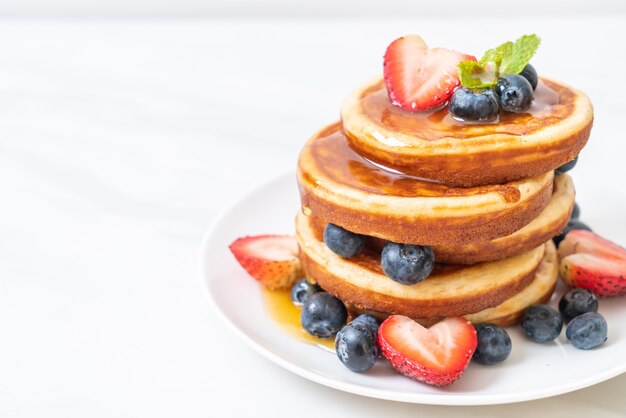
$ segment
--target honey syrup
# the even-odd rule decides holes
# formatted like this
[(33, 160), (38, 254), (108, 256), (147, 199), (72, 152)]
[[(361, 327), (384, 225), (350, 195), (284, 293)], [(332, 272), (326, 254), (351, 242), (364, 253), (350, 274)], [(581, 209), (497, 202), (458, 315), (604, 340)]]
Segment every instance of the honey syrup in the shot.
[(267, 311), (272, 319), (288, 334), (304, 342), (315, 345), (327, 351), (334, 352), (334, 338), (318, 338), (307, 333), (302, 327), (300, 320), (301, 309), (292, 304), (289, 290), (270, 290), (263, 288), (262, 293)]

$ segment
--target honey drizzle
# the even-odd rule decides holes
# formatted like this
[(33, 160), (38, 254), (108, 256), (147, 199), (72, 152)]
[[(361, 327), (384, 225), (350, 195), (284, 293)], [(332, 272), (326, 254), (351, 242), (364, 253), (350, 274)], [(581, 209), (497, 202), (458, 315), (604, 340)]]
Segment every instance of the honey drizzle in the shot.
[(289, 290), (269, 290), (262, 287), (262, 294), (267, 311), (272, 319), (276, 322), (285, 333), (301, 341), (320, 347), (326, 351), (335, 352), (334, 345), (334, 338), (325, 339), (316, 337), (309, 334), (303, 329), (300, 320), (301, 309), (292, 304)]

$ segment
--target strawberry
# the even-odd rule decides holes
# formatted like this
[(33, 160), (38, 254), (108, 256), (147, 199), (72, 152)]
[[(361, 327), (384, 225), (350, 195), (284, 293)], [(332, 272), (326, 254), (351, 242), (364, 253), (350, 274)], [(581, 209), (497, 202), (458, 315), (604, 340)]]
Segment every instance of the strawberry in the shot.
[(241, 266), (254, 278), (267, 288), (272, 289), (290, 288), (296, 280), (303, 276), (301, 265), (298, 255), (299, 249), (295, 237), (278, 235), (261, 235), (240, 238), (234, 241), (229, 248)]
[(560, 275), (569, 286), (587, 289), (599, 296), (610, 297), (626, 294), (626, 250), (592, 232), (584, 230), (572, 230), (565, 237), (559, 246), (560, 263), (559, 268)]
[(435, 108), (448, 100), (460, 82), (457, 70), (458, 64), (463, 61), (476, 61), (476, 57), (441, 48), (429, 49), (421, 38), (416, 35), (409, 35), (397, 39), (388, 46), (384, 58), (384, 79), (391, 103), (408, 111), (421, 111)]
[(392, 315), (383, 322), (379, 329), (379, 343), (382, 353), (396, 370), (411, 378), (431, 385), (440, 386), (451, 384), (460, 378), (471, 359), (477, 345), (477, 336), (474, 326), (467, 319), (458, 317), (448, 318), (429, 328), (425, 328), (404, 315)]

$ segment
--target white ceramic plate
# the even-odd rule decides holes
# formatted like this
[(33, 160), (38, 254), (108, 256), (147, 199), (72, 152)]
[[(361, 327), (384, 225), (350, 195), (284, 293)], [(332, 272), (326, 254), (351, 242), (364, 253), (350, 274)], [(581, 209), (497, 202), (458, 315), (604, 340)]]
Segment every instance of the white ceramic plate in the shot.
[[(517, 402), (548, 397), (576, 390), (601, 382), (626, 371), (626, 302), (623, 298), (600, 300), (600, 310), (609, 324), (609, 337), (607, 342), (598, 348), (588, 351), (577, 350), (566, 341), (565, 330), (555, 342), (544, 344), (531, 343), (516, 327), (508, 328), (513, 344), (512, 354), (505, 362), (494, 366), (483, 366), (471, 363), (459, 381), (446, 388), (437, 388), (416, 382), (398, 374), (382, 359), (368, 372), (361, 374), (351, 372), (342, 365), (334, 354), (292, 337), (268, 316), (258, 284), (241, 269), (228, 250), (229, 243), (240, 236), (267, 233), (282, 233), (293, 234), (294, 217), (300, 205), (294, 173), (288, 173), (270, 181), (246, 195), (217, 218), (205, 236), (201, 253), (201, 271), (208, 285), (210, 297), (215, 310), (231, 329), (255, 350), (277, 364), (301, 376), (324, 385), (363, 396), (414, 403), (449, 405), (481, 405)], [(562, 287), (555, 294), (563, 293)]]

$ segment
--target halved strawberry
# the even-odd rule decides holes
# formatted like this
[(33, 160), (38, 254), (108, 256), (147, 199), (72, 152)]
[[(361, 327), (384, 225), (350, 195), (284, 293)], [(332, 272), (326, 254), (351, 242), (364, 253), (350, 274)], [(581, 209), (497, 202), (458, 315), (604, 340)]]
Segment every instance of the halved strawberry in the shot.
[(476, 61), (476, 57), (441, 48), (429, 49), (420, 36), (414, 35), (408, 35), (397, 39), (388, 46), (384, 58), (384, 79), (389, 97), (393, 104), (407, 111), (420, 111), (434, 108), (447, 101), (460, 82), (457, 70), (458, 64), (462, 61)]
[(383, 354), (395, 369), (401, 373), (411, 378), (431, 385), (440, 386), (451, 384), (460, 378), (471, 359), (477, 345), (477, 338), (474, 326), (467, 319), (458, 317), (446, 319), (429, 328), (425, 328), (404, 315), (392, 315), (383, 322), (379, 329), (379, 343)]
[(259, 236), (250, 236), (237, 239), (228, 247), (231, 251), (241, 266), (254, 278), (267, 288), (271, 289), (290, 288), (295, 281), (303, 276), (301, 265), (298, 255), (299, 249), (295, 237), (283, 235), (263, 235)]
[(569, 232), (560, 244), (558, 252), (561, 259), (559, 269), (560, 275), (569, 286), (588, 289), (598, 296), (610, 297), (626, 294), (626, 250), (592, 232), (584, 230), (574, 230)]

